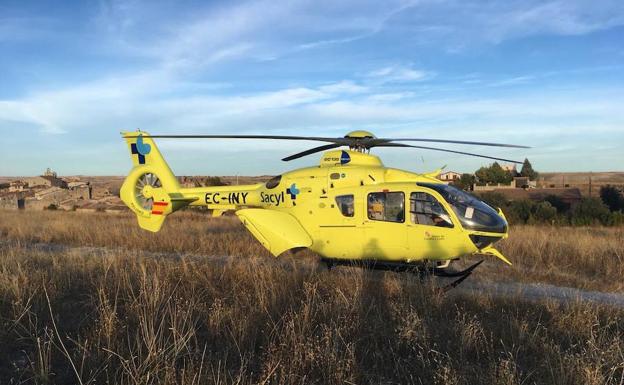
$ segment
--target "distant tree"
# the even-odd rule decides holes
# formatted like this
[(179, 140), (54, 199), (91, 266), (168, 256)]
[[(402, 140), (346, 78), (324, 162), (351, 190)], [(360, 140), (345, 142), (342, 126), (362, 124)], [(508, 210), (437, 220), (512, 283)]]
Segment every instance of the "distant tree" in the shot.
[(524, 177), (528, 177), (530, 181), (531, 180), (536, 180), (538, 176), (538, 172), (535, 171), (532, 166), (530, 162), (526, 157), (520, 172), (520, 175)]
[(606, 185), (601, 187), (600, 191), (600, 195), (602, 202), (608, 206), (610, 211), (614, 212), (617, 211), (624, 210), (624, 197), (622, 193), (615, 187), (610, 185)]
[(507, 171), (502, 168), (499, 163), (495, 162), (488, 167), (482, 167), (475, 172), (476, 177), (481, 184), (508, 184), (513, 180), (513, 176)]
[(547, 195), (543, 200), (549, 203), (556, 209), (559, 214), (567, 212), (570, 208), (569, 204), (562, 200), (562, 198), (556, 195)]
[(462, 190), (470, 191), (476, 179), (474, 175), (466, 173), (463, 173), (458, 180), (454, 181), (453, 184), (459, 188), (464, 189)]

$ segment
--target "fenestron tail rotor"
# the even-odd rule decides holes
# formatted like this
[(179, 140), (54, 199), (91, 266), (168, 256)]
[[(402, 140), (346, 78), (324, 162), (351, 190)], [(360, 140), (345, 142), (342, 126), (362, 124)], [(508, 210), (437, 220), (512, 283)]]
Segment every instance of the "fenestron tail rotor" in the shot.
[[(286, 157), (281, 160), (288, 161), (300, 158), (308, 155), (343, 146), (349, 147), (349, 149), (362, 152), (368, 151), (372, 148), (377, 147), (391, 147), (414, 148), (428, 150), (440, 151), (484, 158), (498, 160), (521, 164), (523, 162), (518, 161), (459, 151), (441, 148), (409, 145), (395, 142), (419, 142), (472, 145), (495, 147), (518, 148), (531, 148), (521, 145), (500, 143), (439, 139), (417, 138), (379, 138), (367, 131), (353, 131), (342, 137), (337, 138), (327, 137), (299, 136), (273, 135), (143, 135), (144, 138), (164, 138), (187, 139), (244, 139), (277, 140), (316, 141), (331, 143), (306, 150)], [(132, 138), (137, 137), (137, 134), (125, 138)]]
[(145, 173), (137, 178), (134, 188), (134, 192), (135, 198), (138, 204), (142, 208), (147, 211), (151, 211), (153, 207), (154, 198), (150, 190), (156, 188), (161, 188), (162, 184), (158, 177), (152, 173)]

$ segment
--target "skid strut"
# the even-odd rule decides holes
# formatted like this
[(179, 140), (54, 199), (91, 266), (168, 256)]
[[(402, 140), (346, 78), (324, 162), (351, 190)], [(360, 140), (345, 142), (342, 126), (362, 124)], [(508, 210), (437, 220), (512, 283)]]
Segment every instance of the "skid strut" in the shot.
[(457, 272), (450, 272), (442, 271), (437, 273), (436, 275), (442, 277), (458, 277), (458, 279), (445, 286), (441, 289), (445, 292), (452, 289), (456, 287), (469, 277), (472, 273), (484, 260), (482, 260), (477, 262), (469, 267), (461, 271)]

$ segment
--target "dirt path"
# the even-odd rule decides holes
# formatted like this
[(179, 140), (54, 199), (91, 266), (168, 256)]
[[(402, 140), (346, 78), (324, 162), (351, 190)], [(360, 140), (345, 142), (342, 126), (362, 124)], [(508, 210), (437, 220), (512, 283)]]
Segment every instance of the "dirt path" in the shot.
[[(606, 305), (624, 309), (624, 294), (594, 291), (544, 284), (512, 282), (487, 282), (478, 280), (478, 270), (469, 279), (450, 292), (453, 295), (459, 294), (478, 295), (486, 294), (498, 298), (522, 298), (529, 301), (537, 301), (550, 300), (560, 303), (567, 303), (580, 302), (601, 305)], [(127, 253), (128, 249), (88, 246), (74, 246), (52, 243), (31, 243), (27, 244), (8, 241), (0, 241), (0, 249), (8, 250), (15, 247), (44, 253), (55, 254), (63, 253), (74, 256), (90, 255), (99, 256), (109, 256), (121, 252)], [(185, 253), (155, 252), (136, 250), (136, 256), (156, 258), (181, 258), (206, 260), (206, 256)], [(221, 265), (234, 261), (237, 257), (229, 256), (210, 256), (210, 262)], [(285, 268), (292, 267), (289, 263), (278, 259), (257, 258), (260, 260), (278, 264)], [(303, 268), (319, 268), (315, 265), (308, 264)]]
[(616, 293), (608, 293), (544, 284), (538, 284), (511, 282), (486, 282), (470, 281), (471, 277), (458, 288), (460, 292), (477, 295), (485, 293), (497, 297), (520, 297), (529, 301), (552, 300), (560, 303), (583, 302), (604, 305), (608, 305), (624, 309), (624, 295)]

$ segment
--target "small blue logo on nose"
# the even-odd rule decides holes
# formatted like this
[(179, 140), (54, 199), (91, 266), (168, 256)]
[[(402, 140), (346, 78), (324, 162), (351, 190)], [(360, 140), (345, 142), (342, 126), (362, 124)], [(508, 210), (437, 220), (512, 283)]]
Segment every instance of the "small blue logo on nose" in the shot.
[(293, 183), (286, 191), (290, 196), (292, 200), (296, 200), (296, 194), (297, 196), (300, 192), (299, 188), (298, 190), (295, 183)]
[(346, 164), (350, 162), (350, 155), (346, 151), (342, 151), (340, 159), (340, 163), (342, 164)]

